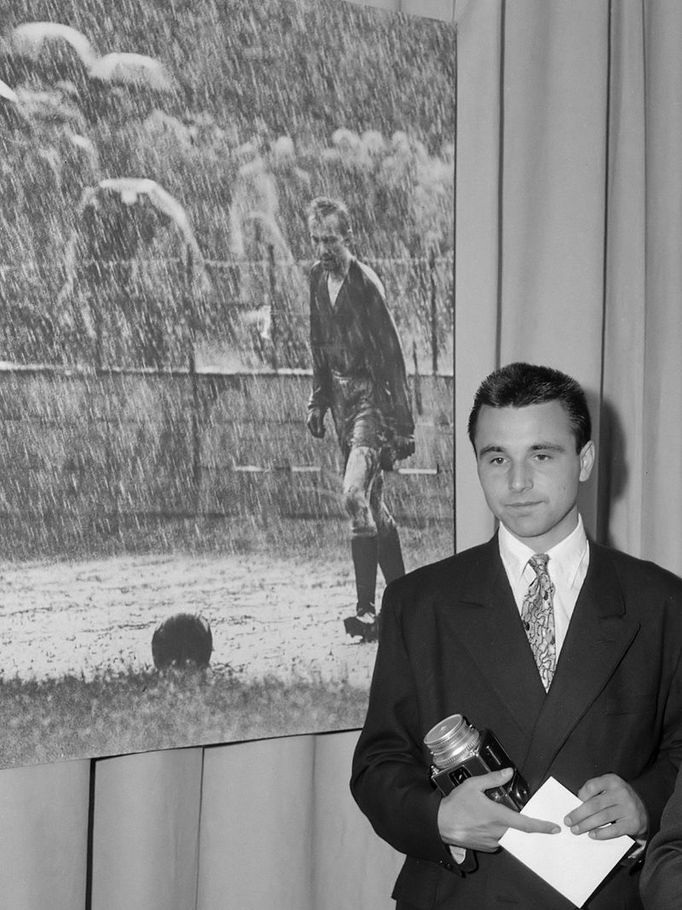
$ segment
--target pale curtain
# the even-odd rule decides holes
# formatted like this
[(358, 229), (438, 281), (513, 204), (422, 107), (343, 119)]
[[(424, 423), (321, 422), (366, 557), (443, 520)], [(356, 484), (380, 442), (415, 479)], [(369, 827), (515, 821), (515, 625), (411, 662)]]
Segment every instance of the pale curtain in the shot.
[[(418, 0), (409, 2), (377, 1), (369, 4), (458, 23), (458, 113), (456, 263), (456, 475), (457, 549), (479, 541), (493, 529), (480, 496), (464, 427), (471, 396), (480, 379), (497, 364), (520, 358), (552, 364), (573, 374), (586, 386), (593, 406), (600, 457), (598, 473), (584, 499), (583, 510), (593, 535), (682, 573), (682, 378), (679, 364), (682, 341), (682, 171), (678, 160), (682, 137), (682, 6), (677, 0)], [(377, 839), (348, 796), (349, 765), (356, 731), (214, 747), (5, 771), (0, 774), (0, 904), (12, 910), (273, 910), (349, 910), (390, 908), (389, 891), (401, 858)]]

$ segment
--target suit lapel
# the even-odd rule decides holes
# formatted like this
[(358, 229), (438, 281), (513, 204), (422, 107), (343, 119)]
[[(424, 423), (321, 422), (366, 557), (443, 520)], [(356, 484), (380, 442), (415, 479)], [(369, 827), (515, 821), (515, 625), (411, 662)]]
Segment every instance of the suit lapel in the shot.
[(502, 704), (506, 706), (517, 725), (527, 736), (531, 735), (536, 719), (545, 699), (545, 694), (499, 553), (496, 536), (488, 544), (481, 548), (479, 560), (474, 565), (460, 588), (459, 605), (459, 621), (466, 624), (466, 628), (458, 630), (458, 637), (478, 666), (480, 674), (495, 690)]
[(627, 618), (622, 591), (610, 560), (603, 550), (591, 543), (588, 573), (579, 596), (559, 658), (555, 675), (540, 712), (529, 745), (524, 772), (532, 789), (545, 777), (555, 757), (581, 718), (604, 688), (637, 634), (639, 623)]

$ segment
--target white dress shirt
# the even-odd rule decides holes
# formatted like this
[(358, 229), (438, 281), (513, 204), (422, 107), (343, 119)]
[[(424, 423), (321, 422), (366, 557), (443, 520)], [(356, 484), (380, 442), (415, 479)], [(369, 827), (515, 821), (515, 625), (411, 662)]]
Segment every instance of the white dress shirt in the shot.
[[(557, 660), (566, 636), (575, 605), (587, 572), (589, 561), (589, 545), (580, 515), (576, 528), (565, 538), (546, 552), (549, 557), (547, 571), (555, 587), (554, 602), (555, 635)], [(530, 584), (537, 577), (529, 561), (536, 552), (512, 535), (501, 523), (498, 538), (500, 554), (519, 613)]]

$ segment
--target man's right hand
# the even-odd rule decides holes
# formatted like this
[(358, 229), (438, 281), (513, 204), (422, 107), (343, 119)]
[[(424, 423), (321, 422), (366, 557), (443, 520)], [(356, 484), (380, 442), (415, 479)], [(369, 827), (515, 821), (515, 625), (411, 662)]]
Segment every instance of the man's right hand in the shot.
[(321, 438), (325, 436), (324, 415), (321, 409), (317, 408), (313, 408), (308, 412), (307, 423), (308, 428), (313, 437), (317, 438)]
[(493, 852), (499, 848), (499, 840), (509, 827), (530, 833), (558, 834), (562, 828), (552, 822), (531, 818), (493, 801), (484, 792), (507, 783), (514, 773), (511, 768), (469, 778), (458, 786), (441, 801), (438, 813), (438, 826), (441, 837), (445, 843), (485, 852)]

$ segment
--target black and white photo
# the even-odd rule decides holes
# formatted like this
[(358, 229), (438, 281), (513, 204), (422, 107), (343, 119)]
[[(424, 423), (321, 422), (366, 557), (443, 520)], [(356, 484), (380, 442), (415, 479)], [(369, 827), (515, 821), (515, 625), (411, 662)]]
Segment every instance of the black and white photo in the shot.
[[(99, 0), (0, 0), (0, 338), (0, 718), (5, 729), (0, 766), (359, 726), (362, 719), (376, 646), (377, 616), (385, 581), (454, 549), (453, 424), (455, 32), (448, 24), (335, 2), (306, 0), (136, 0), (111, 8)], [(364, 496), (352, 496), (338, 397), (324, 403), (327, 424), (311, 427), (309, 406), (315, 381), (315, 342), (311, 335), (311, 280), (325, 264), (325, 220), (310, 216), (319, 198), (341, 202), (353, 232), (339, 237), (357, 275), (370, 276), (386, 317), (362, 368), (392, 404), (381, 408), (372, 397), (374, 468), (363, 476)]]

